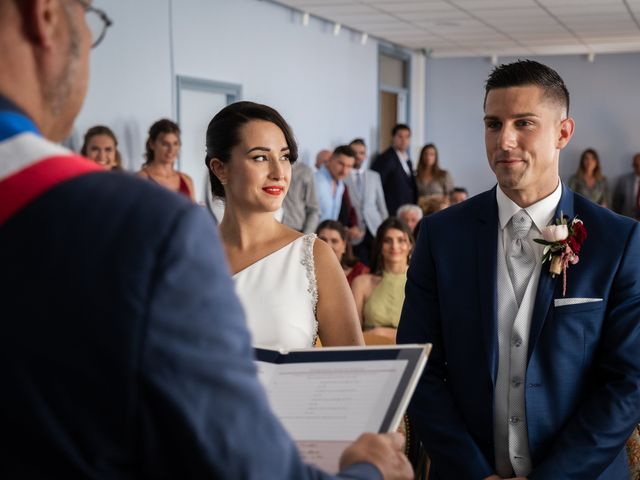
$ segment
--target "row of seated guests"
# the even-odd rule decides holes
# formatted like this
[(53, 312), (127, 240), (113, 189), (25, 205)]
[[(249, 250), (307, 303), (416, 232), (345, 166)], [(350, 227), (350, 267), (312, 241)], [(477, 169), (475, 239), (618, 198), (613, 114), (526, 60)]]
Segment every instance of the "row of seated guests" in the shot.
[[(381, 222), (390, 215), (396, 214), (398, 207), (407, 203), (412, 204), (423, 202), (441, 203), (448, 202), (450, 195), (459, 194), (460, 189), (455, 188), (450, 173), (439, 167), (437, 149), (434, 144), (425, 145), (421, 151), (416, 175), (413, 174), (413, 165), (408, 157), (410, 130), (407, 125), (397, 125), (392, 132), (392, 145), (374, 160), (370, 170), (364, 166), (367, 157), (365, 142), (359, 138), (355, 139), (348, 145), (340, 145), (331, 152), (323, 149), (316, 158), (315, 187), (320, 211), (319, 220), (339, 220), (348, 227), (349, 238), (354, 246), (354, 254), (368, 264), (374, 235)], [(299, 210), (305, 201), (296, 192), (305, 191), (300, 188), (302, 181), (293, 177), (292, 182), (294, 195), (285, 201), (285, 212), (283, 221), (287, 222), (291, 216), (287, 214), (288, 204), (295, 204)]]
[[(251, 208), (251, 170), (234, 170), (240, 189), (234, 191), (227, 183), (234, 173), (230, 168), (233, 145), (229, 144), (229, 133), (234, 139), (233, 122), (239, 123), (234, 127), (244, 133), (239, 113), (231, 111), (212, 122), (207, 139), (213, 189), (215, 195), (226, 198), (226, 211), (220, 229), (239, 295), (245, 302), (249, 320), (257, 344), (288, 346), (308, 346), (314, 343), (319, 333), (325, 345), (358, 344), (361, 339), (350, 329), (336, 328), (331, 319), (344, 318), (349, 311), (349, 301), (340, 303), (340, 282), (334, 284), (335, 268), (318, 269), (316, 264), (331, 265), (319, 260), (327, 253), (308, 235), (302, 235), (277, 222), (273, 216), (273, 207), (281, 205), (288, 176), (278, 161), (271, 169), (264, 166), (268, 161), (264, 152), (258, 151), (250, 164), (255, 164), (255, 174), (261, 170), (273, 184), (262, 188), (271, 202), (262, 203), (262, 209)], [(414, 242), (412, 233), (421, 216), (417, 205), (405, 205), (398, 212), (406, 221), (391, 217), (382, 222), (377, 230), (372, 254), (372, 272), (352, 254), (347, 228), (337, 221), (328, 220), (321, 223), (317, 230), (318, 236), (331, 247), (353, 292), (359, 327), (394, 341), (403, 301), (407, 267)], [(138, 174), (167, 188), (188, 195), (189, 186), (180, 173), (172, 170), (180, 144), (178, 126), (169, 120), (162, 120), (152, 125), (147, 142), (146, 165)], [(107, 168), (116, 168), (117, 138), (107, 127), (97, 126), (87, 132), (82, 152)], [(246, 133), (254, 137), (236, 137), (245, 142), (242, 146), (267, 145), (276, 130), (266, 121), (261, 121)], [(249, 104), (244, 109), (266, 116), (265, 111), (280, 125), (287, 145), (294, 144), (285, 122), (266, 107)], [(286, 295), (282, 298), (260, 285), (278, 284), (278, 278), (286, 278), (279, 291)], [(252, 244), (246, 249), (242, 247), (247, 238), (260, 238), (261, 249)], [(311, 296), (300, 294), (288, 296), (300, 288), (314, 292)], [(290, 149), (284, 157), (289, 162), (298, 154)], [(271, 321), (264, 321), (264, 311), (272, 312)], [(284, 304), (286, 310), (295, 311), (295, 316), (283, 315)], [(272, 239), (264, 235), (268, 230), (273, 233)], [(298, 303), (284, 302), (283, 299), (294, 299)], [(330, 297), (337, 298), (338, 302), (327, 302)]]

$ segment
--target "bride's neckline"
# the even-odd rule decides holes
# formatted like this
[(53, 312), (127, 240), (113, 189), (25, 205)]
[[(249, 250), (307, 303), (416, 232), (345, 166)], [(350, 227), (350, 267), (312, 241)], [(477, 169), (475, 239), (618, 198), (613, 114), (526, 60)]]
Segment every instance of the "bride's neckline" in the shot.
[(244, 267), (231, 275), (234, 277), (247, 270), (259, 264), (268, 258), (290, 247), (295, 243), (300, 240), (306, 237), (308, 235), (303, 235), (296, 238), (264, 256), (258, 259), (252, 263)]

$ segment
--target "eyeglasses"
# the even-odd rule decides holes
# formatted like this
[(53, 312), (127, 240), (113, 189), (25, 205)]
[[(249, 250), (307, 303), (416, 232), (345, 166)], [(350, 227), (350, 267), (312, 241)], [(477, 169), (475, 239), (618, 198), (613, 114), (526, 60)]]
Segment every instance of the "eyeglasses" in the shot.
[(90, 48), (94, 48), (102, 41), (106, 34), (108, 28), (113, 25), (113, 22), (103, 10), (94, 7), (85, 0), (76, 0), (81, 4), (88, 15), (86, 17), (87, 23), (91, 32), (93, 42)]

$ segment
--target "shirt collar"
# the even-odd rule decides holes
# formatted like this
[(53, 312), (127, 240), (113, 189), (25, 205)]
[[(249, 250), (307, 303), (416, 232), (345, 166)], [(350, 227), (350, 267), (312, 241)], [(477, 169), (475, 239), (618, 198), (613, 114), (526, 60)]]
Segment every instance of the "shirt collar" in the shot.
[(40, 135), (40, 133), (34, 122), (14, 103), (4, 96), (0, 95), (0, 141), (4, 140), (20, 133), (31, 132)]
[[(551, 223), (562, 195), (562, 182), (558, 180), (558, 185), (553, 193), (524, 209), (531, 218), (538, 231), (542, 231), (543, 228)], [(497, 199), (500, 227), (502, 231), (505, 227), (513, 215), (523, 209), (505, 195), (499, 185), (496, 188), (496, 201)]]
[(394, 149), (399, 159), (403, 161), (406, 161), (409, 157), (407, 152), (404, 152)]
[(329, 180), (338, 184), (342, 183), (342, 180), (334, 180), (334, 179), (328, 169), (324, 164), (319, 170), (319, 172)]

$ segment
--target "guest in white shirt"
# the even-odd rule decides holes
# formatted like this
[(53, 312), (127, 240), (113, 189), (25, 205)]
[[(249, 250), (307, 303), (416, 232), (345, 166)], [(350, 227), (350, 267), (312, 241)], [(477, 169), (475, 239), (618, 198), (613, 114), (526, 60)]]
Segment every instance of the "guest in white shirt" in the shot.
[(336, 147), (327, 164), (320, 167), (315, 175), (315, 182), (316, 192), (320, 209), (320, 216), (319, 221), (330, 220), (337, 220), (340, 213), (345, 187), (344, 180), (349, 174), (354, 165), (355, 159), (353, 150), (347, 145), (343, 145)]

